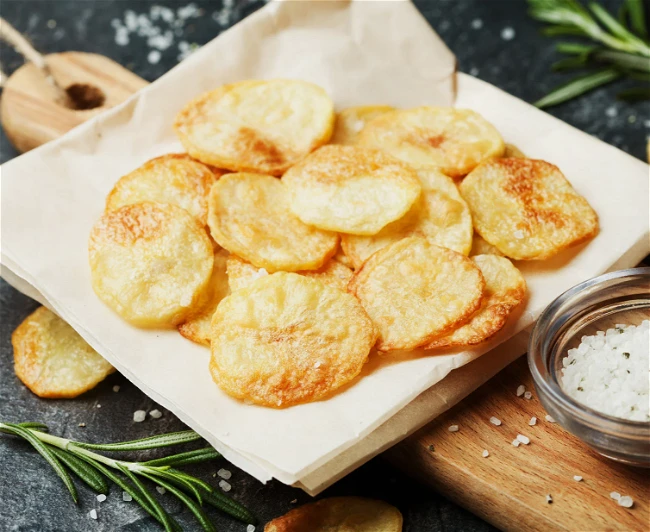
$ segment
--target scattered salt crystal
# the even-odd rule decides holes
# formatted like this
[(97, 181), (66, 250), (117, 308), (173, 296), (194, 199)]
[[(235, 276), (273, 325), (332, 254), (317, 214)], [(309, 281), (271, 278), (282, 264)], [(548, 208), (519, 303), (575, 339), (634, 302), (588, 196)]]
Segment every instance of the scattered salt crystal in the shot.
[(621, 498), (621, 495), (617, 492), (611, 492), (610, 494), (610, 498), (617, 501)]
[(120, 388), (120, 386), (118, 385), (114, 385), (112, 389), (115, 393), (119, 392)]
[(160, 486), (156, 486), (156, 491), (161, 494), (161, 495), (166, 493), (166, 489), (164, 487)]
[(502, 39), (508, 41), (514, 39), (514, 38), (516, 34), (514, 29), (510, 27), (507, 27), (502, 30), (501, 35)]
[(157, 419), (158, 419), (163, 416), (159, 409), (155, 409), (151, 411), (150, 410), (149, 414), (152, 418)]
[(147, 57), (148, 62), (151, 64), (155, 64), (159, 63), (160, 60), (162, 55), (160, 51), (158, 50), (153, 50), (151, 51), (150, 51)]
[(49, 29), (53, 29), (56, 28), (57, 24), (57, 22), (53, 19), (51, 19), (47, 21), (47, 26)]
[(115, 43), (120, 46), (124, 46), (128, 45), (130, 41), (128, 32), (127, 28), (123, 26), (116, 27), (115, 39)]
[(231, 490), (231, 485), (227, 482), (225, 480), (221, 480), (220, 482), (219, 480), (219, 486), (221, 487), (223, 491), (228, 492)]
[(527, 390), (524, 394), (524, 398), (527, 400), (530, 400), (532, 397), (532, 392), (528, 391)]
[(583, 477), (578, 475), (574, 475), (573, 478), (576, 482), (581, 482), (583, 479)]
[(228, 480), (230, 479), (232, 475), (231, 471), (221, 468), (217, 473), (218, 476), (223, 479)]
[(556, 420), (551, 416), (547, 414), (545, 417), (545, 420), (550, 423), (556, 423)]
[(634, 503), (633, 499), (629, 496), (623, 496), (618, 499), (618, 505), (626, 508), (630, 508), (632, 507)]
[(458, 432), (459, 430), (459, 426), (457, 425), (450, 425), (448, 429), (449, 432)]
[(97, 408), (101, 408), (101, 404), (97, 404), (96, 407)]
[(246, 532), (255, 532), (255, 526), (251, 524), (250, 523), (247, 527)]
[(472, 67), (469, 72), (470, 74), (471, 75), (475, 77), (478, 76), (479, 72), (479, 69), (475, 67)]
[(97, 512), (95, 509), (91, 509), (89, 513), (89, 517), (92, 519), (97, 520), (98, 516), (97, 517)]
[(521, 443), (518, 439), (516, 439), (512, 441), (512, 445), (515, 447), (519, 447)]
[(646, 120), (644, 120), (644, 125), (646, 128), (650, 128), (650, 119)]
[(107, 498), (105, 494), (98, 494), (96, 498), (98, 502), (104, 502), (106, 499)]
[(537, 421), (537, 418), (533, 416), (530, 420), (528, 424), (531, 426), (535, 426)]
[(526, 445), (527, 445), (530, 443), (530, 439), (526, 436), (519, 434), (517, 436), (517, 440)]
[(514, 232), (513, 235), (516, 239), (523, 239), (525, 236), (524, 232), (522, 230), (518, 230)]
[(319, 368), (322, 364), (322, 362), (321, 361), (317, 361), (315, 362), (313, 367), (315, 368)]
[(480, 19), (474, 19), (471, 23), (471, 27), (474, 29), (481, 29), (483, 26), (483, 21)]
[(526, 390), (524, 385), (519, 385), (516, 391), (516, 393), (517, 397), (521, 397), (525, 392)]
[(86, 427), (86, 424), (84, 423), (79, 423), (78, 426), (84, 428), (82, 427)]
[(618, 115), (618, 111), (616, 107), (615, 106), (611, 106), (606, 109), (605, 113), (608, 117), (612, 118), (617, 116)]
[(546, 497), (546, 501), (549, 505), (550, 504), (553, 502), (552, 496), (549, 494), (547, 494)]
[(483, 450), (482, 453), (482, 455), (484, 458), (489, 456), (489, 451), (487, 450)]
[(146, 416), (146, 412), (143, 410), (138, 410), (134, 412), (133, 417), (134, 422), (141, 422), (145, 420)]
[(501, 420), (493, 416), (491, 416), (489, 421), (494, 425), (499, 426), (502, 424)]
[(124, 491), (123, 490), (122, 496), (122, 500), (126, 502), (128, 502), (132, 501), (132, 497), (128, 492)]

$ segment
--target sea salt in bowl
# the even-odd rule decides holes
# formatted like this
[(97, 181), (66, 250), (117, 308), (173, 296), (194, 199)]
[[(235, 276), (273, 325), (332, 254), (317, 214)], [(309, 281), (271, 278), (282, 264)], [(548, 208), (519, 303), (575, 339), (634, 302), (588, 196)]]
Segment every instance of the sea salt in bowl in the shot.
[(539, 398), (550, 415), (563, 427), (584, 441), (599, 453), (614, 460), (644, 467), (650, 467), (650, 422), (648, 418), (648, 388), (650, 384), (650, 370), (648, 363), (649, 330), (644, 321), (650, 319), (650, 268), (636, 268), (606, 274), (584, 282), (572, 288), (557, 298), (541, 315), (532, 331), (529, 343), (528, 362)]

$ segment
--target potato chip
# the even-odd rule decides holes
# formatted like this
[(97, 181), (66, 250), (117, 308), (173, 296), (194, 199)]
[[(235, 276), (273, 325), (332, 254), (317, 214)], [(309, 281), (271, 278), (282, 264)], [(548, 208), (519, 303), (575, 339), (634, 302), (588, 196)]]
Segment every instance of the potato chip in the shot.
[(328, 145), (321, 148), (288, 170), (281, 179), (291, 194), (291, 209), (303, 222), (323, 229), (345, 233), (370, 235), (376, 233), (389, 223), (403, 216), (420, 195), (421, 186), (414, 171), (406, 165), (379, 151), (353, 146)]
[(434, 169), (422, 169), (417, 172), (422, 185), (422, 192), (420, 197), (404, 217), (387, 225), (378, 233), (372, 236), (342, 235), (342, 247), (356, 270), (372, 254), (387, 245), (409, 236), (420, 236), (437, 245), (451, 249), (465, 255), (469, 254), (471, 248), (473, 231), (472, 221), (469, 209), (451, 178)]
[(593, 237), (598, 231), (598, 217), (585, 199), (576, 192), (557, 167), (544, 161), (521, 158), (504, 158), (489, 161), (479, 166), (460, 184), (460, 191), (470, 207), (476, 231), (487, 241), (508, 257), (520, 260), (540, 260), (549, 258), (564, 249)]
[(437, 246), (420, 237), (408, 237), (385, 247), (371, 256), (355, 274), (347, 289), (357, 296), (380, 332), (377, 348), (381, 351), (409, 349), (428, 344), (436, 338), (446, 334), (468, 321), (481, 305), (485, 283), (479, 268), (468, 257), (448, 249)]
[(472, 247), (470, 253), (470, 257), (481, 255), (492, 255), (503, 256), (503, 254), (494, 246), (485, 241), (479, 234), (475, 233), (474, 234), (472, 243)]
[(178, 326), (179, 333), (186, 338), (196, 343), (208, 346), (210, 345), (211, 321), (213, 315), (220, 301), (230, 293), (228, 277), (226, 273), (226, 266), (229, 253), (225, 250), (221, 249), (215, 253), (213, 271), (210, 281), (201, 297), (202, 303), (197, 307), (198, 311), (193, 311), (189, 318)]
[(295, 508), (286, 514), (271, 521), (264, 527), (264, 532), (401, 532), (403, 523), (402, 515), (398, 509), (382, 501), (358, 497), (330, 497)]
[(14, 351), (15, 374), (33, 393), (44, 398), (73, 398), (93, 388), (115, 369), (91, 347), (83, 339), (72, 327), (45, 307), (39, 307), (20, 324), (12, 334), (12, 343)]
[(274, 407), (285, 407), (324, 398), (356, 377), (360, 372), (376, 339), (376, 331), (363, 308), (353, 296), (313, 279), (293, 273), (278, 272), (258, 279), (248, 286), (236, 291), (221, 301), (213, 317), (212, 323), (210, 372), (214, 381), (229, 395), (257, 404)]
[(333, 258), (333, 259), (347, 267), (351, 269), (353, 269), (353, 265), (351, 260), (345, 253), (344, 251), (340, 246), (336, 253)]
[(492, 157), (502, 156), (504, 149), (504, 143), (497, 130), (478, 113), (465, 109), (438, 107), (420, 107), (415, 109), (396, 111), (385, 114), (369, 122), (360, 134), (359, 144), (380, 149), (416, 167), (433, 167), (452, 177), (461, 177), (468, 173), (481, 162)]
[(147, 201), (172, 204), (185, 209), (200, 221), (203, 226), (207, 225), (208, 206), (207, 197), (212, 184), (225, 172), (205, 165), (184, 154), (168, 154), (151, 160), (132, 172), (122, 177), (116, 184), (106, 200), (106, 210), (113, 210), (126, 205)]
[[(235, 291), (249, 285), (257, 279), (269, 274), (264, 268), (258, 268), (238, 257), (231, 254), (227, 261), (227, 273), (228, 281), (231, 291)], [(343, 291), (347, 291), (347, 286), (353, 275), (353, 273), (351, 269), (331, 258), (324, 266), (317, 270), (308, 270), (295, 272), (298, 274), (317, 279), (326, 284)]]
[(333, 132), (334, 118), (333, 103), (323, 89), (311, 83), (295, 80), (267, 80), (263, 81), (243, 81), (226, 85), (200, 96), (188, 104), (176, 117), (175, 128), (181, 141), (191, 156), (207, 164), (236, 171), (281, 175), (286, 169), (329, 140)]
[(106, 212), (92, 229), (89, 242), (89, 256), (93, 289), (100, 299), (123, 318), (134, 325), (145, 327), (172, 327), (185, 320), (199, 300), (211, 276), (214, 252), (211, 242), (205, 230), (196, 219), (183, 209), (169, 204), (142, 202)]
[(509, 144), (505, 144), (505, 150), (503, 156), (503, 157), (507, 158), (512, 157), (517, 157), (524, 158), (526, 157), (524, 153), (518, 148), (515, 145), (507, 143)]
[(472, 258), (483, 274), (485, 281), (485, 294), (481, 307), (468, 323), (462, 326), (446, 336), (436, 339), (425, 348), (429, 349), (447, 347), (474, 345), (483, 342), (492, 336), (504, 326), (511, 311), (523, 301), (526, 293), (526, 283), (521, 273), (508, 259), (494, 255), (479, 255)]
[(290, 201), (287, 189), (281, 181), (270, 176), (255, 174), (240, 173), (224, 175), (212, 188), (209, 200), (209, 217), (208, 222), (213, 238), (224, 248), (260, 268), (264, 268), (270, 272), (319, 269), (337, 251), (339, 237), (334, 233), (326, 232), (305, 224), (290, 211)]
[(361, 106), (348, 108), (337, 113), (333, 136), (329, 142), (333, 144), (353, 145), (358, 143), (358, 138), (361, 131), (368, 122), (381, 115), (394, 110), (393, 107), (385, 105), (375, 105), (371, 106)]

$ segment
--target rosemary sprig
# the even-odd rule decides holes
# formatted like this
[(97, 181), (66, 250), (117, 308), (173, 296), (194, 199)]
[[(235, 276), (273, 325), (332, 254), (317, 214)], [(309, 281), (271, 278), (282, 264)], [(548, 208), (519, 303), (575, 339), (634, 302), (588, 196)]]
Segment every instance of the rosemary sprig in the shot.
[[(204, 501), (243, 522), (255, 524), (256, 520), (249, 510), (224, 494), (215, 490), (204, 481), (174, 468), (178, 466), (198, 463), (222, 457), (219, 453), (210, 447), (170, 455), (163, 458), (141, 462), (134, 462), (111, 458), (95, 451), (128, 451), (166, 447), (200, 439), (199, 435), (192, 431), (177, 432), (130, 441), (107, 444), (89, 444), (55, 436), (48, 433), (45, 425), (38, 423), (20, 423), (0, 422), (0, 432), (20, 437), (29, 442), (53, 468), (70, 492), (74, 502), (78, 502), (77, 492), (71, 476), (70, 471), (97, 493), (107, 493), (109, 489), (107, 479), (132, 496), (133, 500), (158, 521), (166, 531), (176, 532), (181, 529), (177, 522), (172, 518), (142, 481), (146, 479), (164, 488), (175, 496), (192, 512), (205, 532), (213, 532), (215, 528), (201, 507)], [(126, 479), (111, 470), (118, 470)]]
[(559, 42), (556, 48), (559, 52), (570, 56), (554, 63), (551, 69), (558, 71), (585, 69), (589, 70), (559, 87), (534, 104), (539, 107), (549, 107), (567, 101), (594, 89), (621, 79), (646, 81), (646, 85), (629, 89), (619, 93), (618, 97), (632, 101), (650, 98), (647, 81), (650, 70), (650, 44), (647, 39), (648, 34), (642, 0), (624, 0), (617, 20), (596, 2), (589, 2), (585, 8), (578, 0), (528, 0), (532, 18), (551, 24), (542, 30), (545, 35), (552, 36), (566, 35), (585, 38), (597, 43), (589, 45), (575, 42)]

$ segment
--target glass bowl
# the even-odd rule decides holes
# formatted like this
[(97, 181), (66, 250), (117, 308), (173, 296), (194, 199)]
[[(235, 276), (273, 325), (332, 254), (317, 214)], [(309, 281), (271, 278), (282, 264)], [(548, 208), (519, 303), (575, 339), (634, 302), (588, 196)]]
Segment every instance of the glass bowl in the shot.
[(645, 319), (650, 319), (650, 267), (643, 267), (613, 272), (586, 281), (568, 290), (551, 303), (540, 316), (532, 331), (529, 342), (528, 361), (538, 396), (546, 410), (561, 426), (581, 439), (599, 453), (614, 460), (642, 467), (650, 467), (650, 421), (632, 421), (603, 414), (578, 402), (563, 391), (561, 381), (562, 361), (568, 351), (580, 344), (582, 336), (595, 334), (599, 330), (605, 331), (617, 324), (638, 325)]

